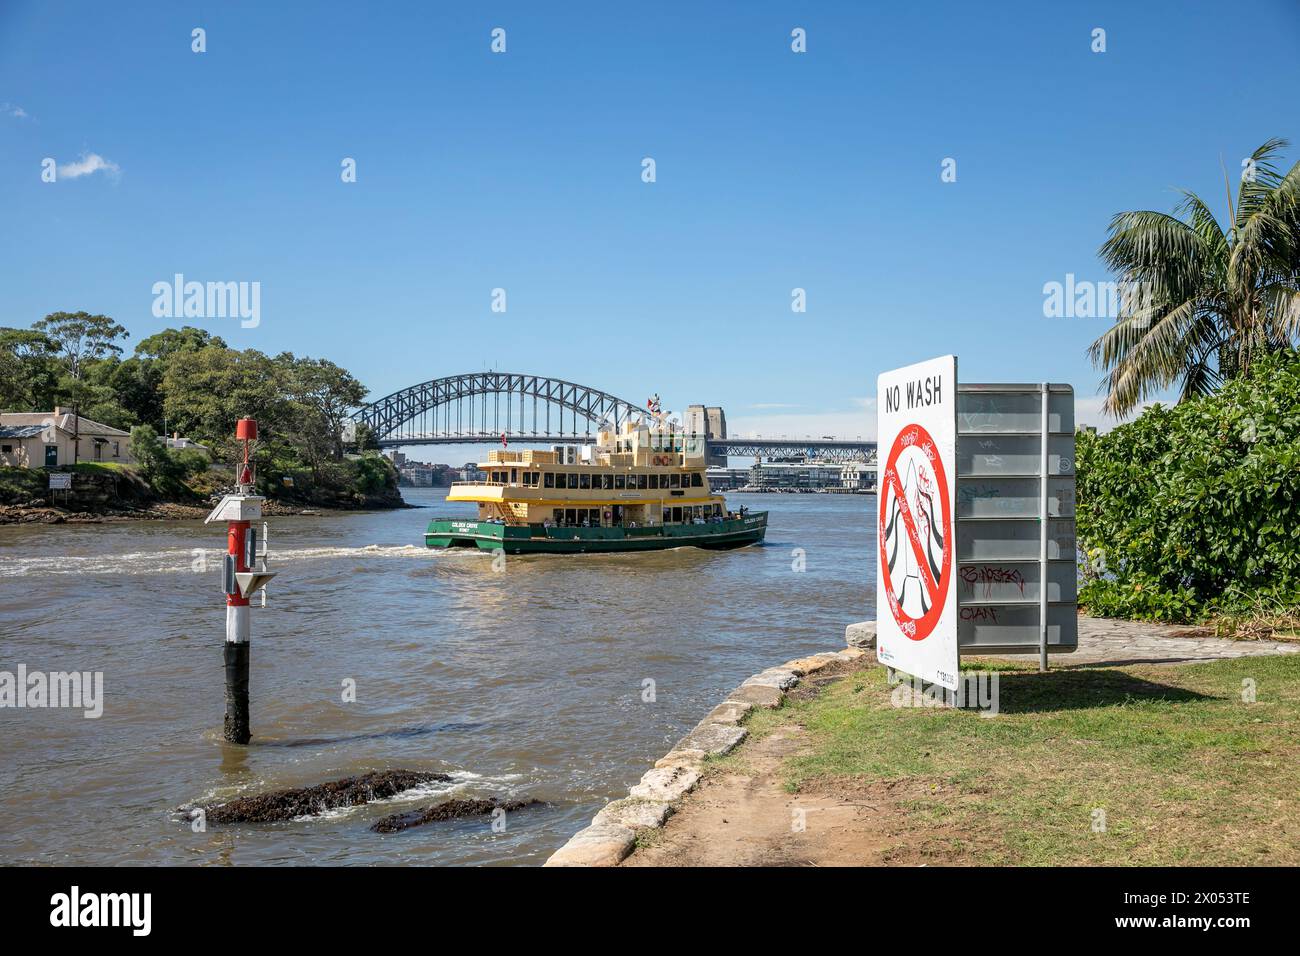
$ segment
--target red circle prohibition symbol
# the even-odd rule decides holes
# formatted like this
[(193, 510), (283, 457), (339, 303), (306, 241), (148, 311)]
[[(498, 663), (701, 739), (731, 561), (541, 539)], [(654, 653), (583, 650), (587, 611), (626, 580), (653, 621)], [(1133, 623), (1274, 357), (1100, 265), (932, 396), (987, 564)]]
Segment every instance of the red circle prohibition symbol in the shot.
[[(918, 424), (910, 424), (901, 429), (888, 455), (879, 490), (880, 512), (878, 528), (879, 566), (891, 612), (901, 631), (911, 640), (922, 641), (932, 633), (945, 607), (952, 576), (953, 527), (947, 477), (935, 442), (925, 428)], [(930, 506), (940, 505), (942, 517), (937, 536), (932, 526), (935, 514), (932, 506), (925, 515), (917, 515), (907, 499), (902, 480), (896, 471), (900, 455), (908, 448), (915, 448), (930, 467), (933, 478), (933, 493), (922, 491), (914, 497)], [(895, 562), (902, 560), (901, 548), (909, 548), (925, 595), (929, 599), (928, 609), (919, 617), (912, 617), (903, 608), (893, 586), (888, 549), (891, 538), (895, 544)], [(934, 541), (941, 536), (941, 556), (937, 569), (933, 559)], [(893, 534), (886, 534), (892, 523)]]

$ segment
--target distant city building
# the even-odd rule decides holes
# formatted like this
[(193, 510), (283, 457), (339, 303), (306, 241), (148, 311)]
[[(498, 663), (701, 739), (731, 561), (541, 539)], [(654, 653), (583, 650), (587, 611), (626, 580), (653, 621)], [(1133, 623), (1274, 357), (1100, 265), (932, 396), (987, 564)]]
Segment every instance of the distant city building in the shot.
[(446, 487), (456, 480), (460, 480), (458, 470), (449, 465), (412, 461), (402, 455), (400, 462), (394, 461), (399, 477), (399, 485), (409, 487)]
[(876, 466), (860, 462), (843, 463), (807, 460), (795, 461), (756, 462), (748, 468), (730, 467), (716, 467), (708, 469), (707, 476), (711, 488), (719, 490), (784, 491), (807, 492), (873, 492), (876, 484)]
[(863, 462), (847, 462), (842, 465), (841, 478), (841, 485), (845, 490), (856, 491), (874, 490), (876, 486), (877, 471), (876, 466), (867, 464)]
[[(721, 407), (696, 404), (688, 406), (685, 414), (683, 429), (687, 435), (701, 435), (707, 440), (725, 440), (727, 436), (725, 413)], [(706, 458), (706, 463), (709, 468), (721, 467), (725, 468), (727, 464), (726, 455), (719, 452), (711, 452)]]

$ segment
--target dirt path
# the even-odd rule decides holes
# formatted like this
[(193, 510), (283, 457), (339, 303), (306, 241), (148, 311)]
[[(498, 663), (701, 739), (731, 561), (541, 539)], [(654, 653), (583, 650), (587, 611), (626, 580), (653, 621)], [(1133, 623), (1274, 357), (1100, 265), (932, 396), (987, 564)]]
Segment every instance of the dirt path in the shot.
[[(735, 763), (711, 770), (660, 830), (646, 832), (638, 848), (621, 866), (840, 866), (915, 865), (932, 862), (942, 834), (931, 828), (922, 844), (915, 841), (899, 802), (924, 795), (881, 781), (841, 790), (814, 789), (792, 794), (785, 789), (781, 768), (785, 759), (808, 752), (805, 729), (796, 723), (785, 723), (760, 739), (745, 742)], [(806, 680), (789, 695), (796, 698), (816, 695), (822, 686), (860, 668), (875, 666), (873, 656), (846, 667), (835, 667)], [(949, 864), (970, 862), (946, 854), (942, 862)]]
[(711, 773), (660, 830), (626, 860), (623, 866), (660, 866), (867, 865), (883, 863), (885, 850), (892, 844), (878, 808), (819, 795), (807, 794), (792, 795), (784, 790), (780, 777), (781, 761), (802, 751), (804, 731), (796, 725), (785, 725), (744, 750), (744, 773), (731, 771)]

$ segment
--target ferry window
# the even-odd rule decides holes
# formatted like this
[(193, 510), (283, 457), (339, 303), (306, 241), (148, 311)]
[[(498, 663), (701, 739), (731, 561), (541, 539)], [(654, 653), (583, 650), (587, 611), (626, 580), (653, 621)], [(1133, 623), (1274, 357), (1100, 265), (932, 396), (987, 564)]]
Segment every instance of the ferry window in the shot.
[(637, 476), (637, 486), (638, 490), (646, 490), (648, 487), (648, 476), (645, 474), (641, 474)]
[(572, 489), (578, 489), (578, 477), (577, 473), (567, 473), (567, 488)]
[(673, 473), (670, 478), (670, 488), (677, 488), (681, 487), (679, 474)]
[(691, 487), (703, 487), (702, 475), (698, 472), (693, 472), (691, 475)]
[(589, 517), (589, 522), (592, 527), (601, 527), (601, 513), (599, 509), (589, 509), (588, 513)]
[(622, 474), (616, 474), (614, 477), (614, 486), (615, 490), (621, 490), (625, 488), (625, 476)]
[(649, 488), (653, 490), (659, 488), (659, 475), (653, 473), (648, 476)]
[(518, 469), (513, 467), (510, 471), (510, 482), (514, 483), (518, 482)]
[(553, 520), (556, 526), (563, 526), (563, 509), (553, 509)]
[(579, 479), (579, 488), (583, 490), (591, 490), (591, 475), (585, 472), (580, 474)]
[(565, 509), (565, 521), (567, 525), (576, 525), (577, 521), (576, 510), (571, 508), (569, 509)]
[(681, 507), (674, 507), (672, 510), (672, 521), (680, 523), (682, 519), (682, 511)]
[(546, 472), (544, 475), (544, 488), (553, 488), (555, 485), (555, 475), (551, 472)]
[(602, 477), (602, 486), (604, 490), (612, 490), (613, 486), (613, 476), (606, 472)]
[(664, 508), (662, 512), (662, 519), (663, 523), (668, 523), (671, 518), (671, 510), (668, 508)]

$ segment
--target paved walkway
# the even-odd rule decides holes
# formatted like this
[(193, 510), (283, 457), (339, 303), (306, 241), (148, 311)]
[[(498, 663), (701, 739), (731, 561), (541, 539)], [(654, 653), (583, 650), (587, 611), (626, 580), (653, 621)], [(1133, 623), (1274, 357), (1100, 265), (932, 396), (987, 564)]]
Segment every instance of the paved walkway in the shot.
[(1240, 641), (1198, 635), (1197, 629), (1189, 627), (1081, 616), (1079, 620), (1079, 647), (1074, 653), (1053, 655), (1050, 660), (1058, 665), (1105, 662), (1110, 664), (1163, 663), (1282, 654), (1300, 653), (1300, 642), (1258, 641)]

